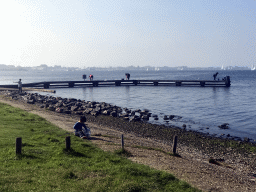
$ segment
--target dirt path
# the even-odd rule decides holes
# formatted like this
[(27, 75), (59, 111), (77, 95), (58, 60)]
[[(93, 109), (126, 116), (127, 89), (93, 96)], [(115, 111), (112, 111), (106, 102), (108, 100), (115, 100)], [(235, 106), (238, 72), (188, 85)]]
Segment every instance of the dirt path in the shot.
[[(91, 128), (92, 134), (92, 138), (90, 141), (102, 149), (108, 151), (113, 151), (121, 148), (121, 141), (120, 136), (124, 134), (125, 139), (125, 147), (132, 155), (129, 159), (135, 162), (147, 165), (156, 169), (166, 171), (173, 174), (178, 178), (185, 181), (194, 186), (204, 191), (233, 192), (256, 191), (256, 173), (251, 172), (246, 169), (245, 165), (241, 164), (230, 164), (227, 166), (219, 166), (208, 163), (207, 157), (195, 150), (186, 148), (185, 146), (178, 146), (178, 152), (181, 157), (171, 156), (164, 152), (170, 152), (172, 151), (171, 147), (160, 142), (154, 140), (137, 137), (131, 134), (124, 133), (117, 131), (103, 125), (99, 125), (95, 123), (87, 122), (88, 126)], [(38, 108), (34, 105), (25, 104), (21, 102), (0, 97), (0, 102), (9, 104), (10, 105), (38, 115), (44, 118), (48, 121), (67, 131), (73, 132), (72, 128), (77, 119), (77, 118), (69, 115), (57, 113)], [(162, 149), (160, 150), (152, 150), (152, 148), (157, 149)], [(139, 146), (145, 146), (143, 147), (137, 147)]]

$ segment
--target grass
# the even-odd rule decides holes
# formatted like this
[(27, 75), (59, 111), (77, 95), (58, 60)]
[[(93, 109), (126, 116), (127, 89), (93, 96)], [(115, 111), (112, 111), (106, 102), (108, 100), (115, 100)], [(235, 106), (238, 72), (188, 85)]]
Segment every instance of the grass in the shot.
[[(147, 166), (133, 163), (125, 157), (130, 155), (127, 151), (116, 151), (115, 153), (105, 152), (93, 145), (90, 141), (81, 139), (57, 127), (38, 116), (10, 106), (0, 103), (0, 176), (0, 191), (93, 191), (122, 191), (126, 192), (139, 191), (199, 191), (183, 181), (178, 180), (171, 174), (153, 169)], [(22, 137), (22, 155), (16, 155), (15, 143), (16, 137)], [(71, 136), (71, 150), (65, 150), (65, 136)]]

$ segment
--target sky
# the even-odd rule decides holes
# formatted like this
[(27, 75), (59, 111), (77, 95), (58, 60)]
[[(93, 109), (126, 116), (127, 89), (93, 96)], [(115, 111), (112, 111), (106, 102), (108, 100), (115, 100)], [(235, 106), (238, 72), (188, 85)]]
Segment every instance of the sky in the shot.
[(91, 67), (146, 66), (161, 67), (165, 66), (172, 67), (180, 66), (197, 67), (243, 66), (250, 66), (256, 63), (256, 0), (131, 0), (127, 1), (123, 0), (9, 0), (0, 2), (0, 64), (12, 65), (26, 67), (37, 66), (44, 64), (49, 66), (60, 65), (64, 67), (77, 67), (84, 68)]

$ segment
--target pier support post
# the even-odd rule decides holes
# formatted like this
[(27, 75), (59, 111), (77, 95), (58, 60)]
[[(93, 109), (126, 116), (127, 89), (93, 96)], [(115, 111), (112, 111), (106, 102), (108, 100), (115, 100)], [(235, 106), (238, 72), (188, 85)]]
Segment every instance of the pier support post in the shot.
[(205, 82), (201, 81), (200, 84), (203, 88), (205, 86)]
[(182, 82), (180, 81), (176, 81), (176, 86), (181, 86)]
[(116, 81), (115, 84), (116, 86), (120, 86), (121, 85), (121, 81)]
[(230, 78), (230, 76), (226, 76), (226, 80), (225, 83), (226, 87), (230, 87), (231, 83)]
[(48, 89), (50, 84), (49, 83), (45, 83), (44, 86), (45, 89)]
[(154, 86), (158, 86), (158, 82), (154, 82)]
[(93, 82), (93, 87), (98, 87), (98, 82)]
[(137, 80), (133, 80), (133, 84), (136, 85), (138, 84), (138, 81)]
[(74, 87), (74, 83), (69, 83), (69, 87)]
[(16, 139), (16, 154), (21, 154), (22, 146), (22, 139), (23, 138), (19, 137), (17, 138)]

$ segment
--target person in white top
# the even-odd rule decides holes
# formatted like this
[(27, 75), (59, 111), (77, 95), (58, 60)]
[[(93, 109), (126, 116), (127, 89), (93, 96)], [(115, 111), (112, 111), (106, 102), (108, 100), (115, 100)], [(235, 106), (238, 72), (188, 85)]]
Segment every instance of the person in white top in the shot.
[(20, 93), (22, 93), (22, 83), (20, 78), (18, 82), (14, 82), (14, 83), (18, 83), (18, 88)]

